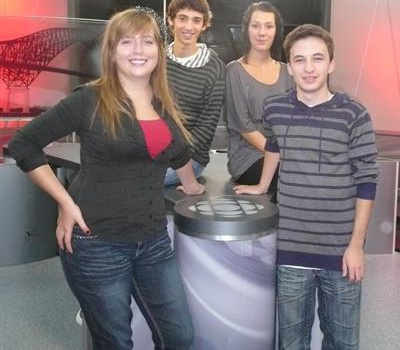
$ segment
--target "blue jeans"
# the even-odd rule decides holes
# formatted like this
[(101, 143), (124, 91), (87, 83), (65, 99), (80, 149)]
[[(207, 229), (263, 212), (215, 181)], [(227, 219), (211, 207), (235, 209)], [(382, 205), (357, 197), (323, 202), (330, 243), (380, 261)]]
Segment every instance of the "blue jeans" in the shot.
[(102, 240), (96, 236), (85, 236), (79, 228), (75, 228), (73, 236), (73, 255), (61, 251), (61, 259), (64, 271), (68, 284), (79, 302), (92, 337), (94, 350), (132, 350), (133, 346), (131, 324), (132, 317), (131, 302), (132, 295), (151, 329), (156, 350), (185, 350), (190, 349), (194, 336), (191, 317), (183, 287), (173, 251), (170, 245), (170, 238), (166, 232), (154, 239), (142, 242), (115, 242)]
[(277, 294), (279, 329), (279, 350), (310, 350), (311, 332), (314, 319), (316, 289), (318, 297), (318, 314), (320, 321), (320, 326), (323, 336), (322, 350), (357, 350), (359, 345), (359, 334), (361, 291), (361, 282), (355, 283), (350, 282), (347, 277), (343, 277), (340, 271), (301, 269), (282, 266), (278, 266), (277, 273)]
[[(180, 183), (180, 180), (176, 173), (176, 171), (171, 168), (168, 168), (166, 174), (164, 182), (164, 185), (175, 185)], [(191, 161), (194, 174), (196, 178), (200, 177), (203, 172), (205, 168), (206, 167), (202, 165), (196, 161), (192, 159)]]

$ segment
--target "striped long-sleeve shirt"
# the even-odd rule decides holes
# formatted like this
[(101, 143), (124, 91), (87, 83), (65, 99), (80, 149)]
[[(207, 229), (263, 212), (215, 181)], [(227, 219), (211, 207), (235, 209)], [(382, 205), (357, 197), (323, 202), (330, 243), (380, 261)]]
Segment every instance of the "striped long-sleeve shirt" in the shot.
[(187, 67), (182, 65), (168, 57), (167, 61), (168, 77), (169, 83), (173, 90), (179, 106), (185, 115), (186, 119), (185, 125), (192, 135), (193, 141), (191, 148), (193, 159), (205, 167), (210, 162), (209, 153), (214, 135), (222, 110), (224, 99), (225, 77), (225, 65), (218, 57), (214, 51), (210, 50), (210, 56), (207, 63), (198, 67)]
[(316, 106), (310, 107), (298, 100), (294, 91), (288, 94), (269, 99), (265, 102), (263, 118), (268, 141), (266, 147), (268, 151), (280, 153), (279, 191), (278, 195), (279, 215), (277, 264), (341, 270), (342, 257), (352, 235), (356, 198), (374, 199), (376, 185), (379, 169), (376, 161), (377, 153), (374, 133), (370, 116), (365, 108), (345, 94), (336, 93), (331, 100)]

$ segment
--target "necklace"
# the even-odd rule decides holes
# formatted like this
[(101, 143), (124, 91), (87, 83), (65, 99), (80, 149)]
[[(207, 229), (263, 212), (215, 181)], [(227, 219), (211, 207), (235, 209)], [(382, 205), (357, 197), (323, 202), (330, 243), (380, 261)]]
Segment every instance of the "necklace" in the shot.
[(250, 61), (247, 61), (247, 65), (257, 68), (265, 68), (271, 65), (273, 65), (277, 62), (274, 59), (270, 58), (269, 58), (267, 62), (263, 62), (260, 64), (251, 63)]

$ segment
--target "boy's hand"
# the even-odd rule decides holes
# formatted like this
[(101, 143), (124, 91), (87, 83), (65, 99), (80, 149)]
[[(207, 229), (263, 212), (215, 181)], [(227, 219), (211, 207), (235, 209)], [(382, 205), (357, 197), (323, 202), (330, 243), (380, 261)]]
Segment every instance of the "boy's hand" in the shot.
[(365, 263), (364, 262), (364, 252), (362, 248), (354, 247), (349, 245), (346, 250), (343, 257), (342, 264), (342, 275), (347, 277), (352, 282), (358, 282), (362, 280), (364, 276)]

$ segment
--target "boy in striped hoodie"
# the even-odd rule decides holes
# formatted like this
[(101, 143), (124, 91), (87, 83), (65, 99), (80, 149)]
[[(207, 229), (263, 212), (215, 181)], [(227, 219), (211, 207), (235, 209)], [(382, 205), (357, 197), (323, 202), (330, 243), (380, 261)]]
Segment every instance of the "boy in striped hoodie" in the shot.
[[(209, 155), (211, 145), (223, 107), (225, 83), (225, 65), (218, 57), (217, 53), (209, 48), (203, 43), (197, 43), (201, 33), (209, 27), (212, 15), (207, 0), (172, 0), (168, 7), (168, 23), (174, 36), (174, 40), (167, 49), (167, 66), (168, 80), (176, 98), (178, 104), (185, 116), (185, 126), (192, 136), (191, 150), (192, 154), (192, 165), (196, 178), (200, 176), (210, 160)], [(176, 184), (179, 180), (174, 170), (169, 167), (165, 180), (165, 185)]]
[(364, 106), (342, 93), (332, 93), (328, 86), (328, 75), (334, 70), (335, 64), (333, 58), (334, 44), (329, 32), (318, 26), (306, 24), (293, 30), (285, 39), (284, 50), (289, 64), (288, 68), (296, 84), (296, 90), (287, 94), (268, 99), (265, 103), (263, 118), (267, 137), (264, 168), (260, 183), (255, 186), (235, 186), (236, 193), (249, 193), (258, 194), (265, 193), (280, 159), (278, 203), (279, 209), (277, 268), (277, 294), (280, 349), (293, 350), (309, 349), (314, 316), (315, 294), (317, 289), (320, 326), (324, 335), (322, 350), (358, 350), (360, 313), (361, 281), (364, 275), (364, 244), (369, 220), (371, 215), (379, 170), (376, 160), (377, 153), (373, 128), (370, 116)]

